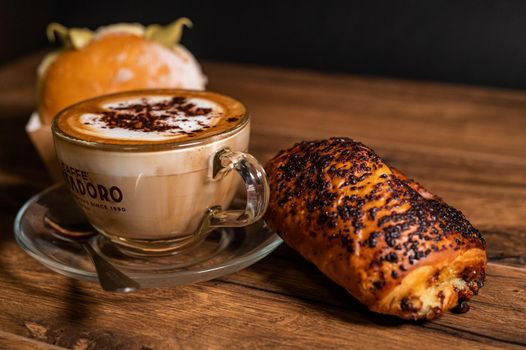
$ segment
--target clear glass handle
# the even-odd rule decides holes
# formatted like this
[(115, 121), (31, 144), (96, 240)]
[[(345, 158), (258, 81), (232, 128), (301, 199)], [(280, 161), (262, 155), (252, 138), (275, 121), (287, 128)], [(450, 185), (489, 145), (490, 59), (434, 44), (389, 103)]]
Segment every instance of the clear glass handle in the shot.
[(264, 169), (254, 157), (249, 154), (241, 152), (234, 152), (226, 148), (217, 153), (213, 160), (212, 172), (213, 179), (219, 179), (233, 170), (237, 171), (244, 182), (247, 194), (247, 200), (245, 210), (224, 210), (219, 207), (210, 208), (209, 224), (210, 228), (219, 227), (240, 227), (248, 225), (260, 219), (266, 211), (269, 200), (269, 188)]

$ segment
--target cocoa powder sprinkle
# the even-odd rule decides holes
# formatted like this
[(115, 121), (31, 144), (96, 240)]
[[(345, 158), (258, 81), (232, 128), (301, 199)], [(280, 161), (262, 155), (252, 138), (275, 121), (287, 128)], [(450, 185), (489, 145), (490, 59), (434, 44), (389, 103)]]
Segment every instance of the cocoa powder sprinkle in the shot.
[(103, 111), (99, 121), (105, 125), (101, 128), (121, 128), (129, 130), (147, 132), (168, 132), (176, 134), (186, 134), (189, 136), (193, 136), (201, 130), (209, 128), (206, 124), (199, 122), (200, 129), (187, 132), (183, 131), (179, 126), (170, 124), (166, 120), (172, 117), (185, 117), (180, 122), (187, 122), (193, 117), (200, 116), (209, 118), (213, 117), (211, 108), (206, 108), (196, 107), (195, 104), (191, 103), (184, 97), (174, 97), (171, 99), (155, 103), (148, 103), (145, 99), (140, 103), (125, 105), (121, 104)]

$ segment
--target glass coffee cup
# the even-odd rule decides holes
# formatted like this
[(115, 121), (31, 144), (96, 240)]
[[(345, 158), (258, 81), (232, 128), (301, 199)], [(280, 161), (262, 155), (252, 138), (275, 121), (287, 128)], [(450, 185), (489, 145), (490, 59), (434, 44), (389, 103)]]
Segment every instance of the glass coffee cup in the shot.
[[(232, 98), (217, 93), (169, 89), (126, 92), (103, 96), (73, 105), (58, 114), (52, 126), (56, 152), (67, 188), (94, 228), (109, 239), (121, 250), (132, 255), (166, 255), (183, 251), (199, 245), (213, 228), (246, 226), (260, 219), (264, 213), (268, 203), (269, 191), (264, 169), (247, 151), (249, 142), (250, 124), (249, 116), (243, 104)], [(241, 182), (245, 182), (246, 206), (240, 210), (227, 210)]]

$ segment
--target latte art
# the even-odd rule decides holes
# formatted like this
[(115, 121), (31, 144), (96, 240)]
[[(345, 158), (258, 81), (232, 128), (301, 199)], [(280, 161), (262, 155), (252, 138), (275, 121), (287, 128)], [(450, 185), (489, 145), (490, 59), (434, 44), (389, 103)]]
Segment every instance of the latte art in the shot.
[(238, 102), (225, 96), (208, 92), (181, 91), (181, 93), (168, 95), (166, 93), (153, 91), (151, 95), (137, 95), (132, 92), (102, 99), (96, 99), (80, 103), (77, 108), (65, 112), (59, 115), (57, 125), (64, 134), (82, 140), (113, 144), (165, 143), (210, 136), (232, 128), (241, 123), (245, 112), (244, 107)]

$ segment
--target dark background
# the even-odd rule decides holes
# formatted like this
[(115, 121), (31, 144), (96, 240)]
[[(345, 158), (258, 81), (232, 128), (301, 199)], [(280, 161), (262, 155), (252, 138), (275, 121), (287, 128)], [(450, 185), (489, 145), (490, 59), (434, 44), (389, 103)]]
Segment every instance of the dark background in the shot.
[(194, 28), (184, 32), (183, 42), (198, 58), (371, 75), (377, 75), (520, 88), (526, 88), (526, 1), (306, 1), (162, 1), (154, 0), (132, 1), (66, 1), (62, 0), (30, 2), (20, 1), (0, 1), (0, 62), (6, 62), (39, 48), (48, 47), (44, 33), (48, 22), (57, 21), (67, 26), (86, 26), (93, 29), (97, 26), (116, 22), (167, 23), (181, 16), (187, 16), (193, 20)]

